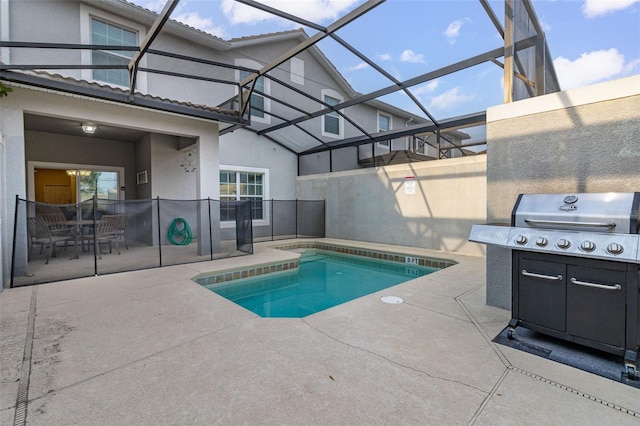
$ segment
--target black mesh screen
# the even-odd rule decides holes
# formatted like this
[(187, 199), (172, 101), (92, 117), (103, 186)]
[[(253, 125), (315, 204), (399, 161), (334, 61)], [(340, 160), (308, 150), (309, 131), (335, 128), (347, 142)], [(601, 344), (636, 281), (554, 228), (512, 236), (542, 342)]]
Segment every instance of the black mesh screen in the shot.
[(314, 201), (316, 200), (298, 200), (296, 209), (297, 217), (297, 237), (323, 238), (325, 235), (325, 205), (324, 200)]
[[(199, 200), (170, 200), (157, 198), (150, 200), (126, 200), (91, 199), (77, 204), (49, 204), (16, 199), (14, 230), (12, 245), (11, 286), (18, 286), (77, 278), (252, 254), (255, 234), (266, 240), (302, 237), (324, 237), (324, 201), (280, 200), (257, 203), (249, 200), (226, 202), (221, 206), (220, 201), (207, 199)], [(220, 213), (233, 209), (233, 220), (224, 220)], [(257, 219), (252, 215), (259, 208), (263, 216)]]
[(253, 253), (252, 221), (252, 205), (251, 201), (240, 201), (236, 203), (235, 209), (236, 225), (236, 236), (237, 250), (247, 253)]

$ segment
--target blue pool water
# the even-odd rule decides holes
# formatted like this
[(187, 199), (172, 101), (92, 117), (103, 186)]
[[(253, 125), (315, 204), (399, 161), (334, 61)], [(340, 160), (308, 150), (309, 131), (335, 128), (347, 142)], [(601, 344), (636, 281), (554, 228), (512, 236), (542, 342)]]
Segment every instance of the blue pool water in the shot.
[(357, 298), (430, 273), (436, 271), (436, 268), (420, 267), (389, 262), (372, 260), (362, 257), (322, 252), (315, 254), (301, 256), (299, 270), (281, 274), (275, 277), (244, 280), (226, 285), (211, 285), (206, 287), (214, 292), (263, 317), (287, 317), (300, 318)]

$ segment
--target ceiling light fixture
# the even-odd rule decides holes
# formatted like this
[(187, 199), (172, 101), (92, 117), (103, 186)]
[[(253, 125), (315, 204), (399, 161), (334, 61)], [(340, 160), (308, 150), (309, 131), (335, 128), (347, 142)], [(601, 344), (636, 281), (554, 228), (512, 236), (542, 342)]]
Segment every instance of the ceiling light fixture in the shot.
[(91, 134), (95, 133), (95, 130), (96, 132), (98, 126), (96, 124), (86, 122), (88, 123), (82, 123), (82, 129), (84, 133)]

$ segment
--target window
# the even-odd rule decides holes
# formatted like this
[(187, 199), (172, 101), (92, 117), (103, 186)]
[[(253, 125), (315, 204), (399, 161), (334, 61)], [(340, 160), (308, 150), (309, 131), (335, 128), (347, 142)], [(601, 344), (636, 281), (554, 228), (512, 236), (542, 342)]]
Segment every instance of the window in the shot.
[[(124, 28), (95, 18), (91, 18), (91, 43), (98, 45), (131, 46), (137, 46), (137, 33)], [(103, 50), (94, 50), (92, 53), (92, 64), (97, 65), (128, 65), (135, 52), (131, 51)], [(128, 87), (129, 85), (129, 75), (127, 69), (95, 69), (93, 72), (93, 79), (118, 85)]]
[(220, 221), (227, 222), (235, 221), (235, 201), (247, 200), (251, 200), (252, 219), (255, 221), (265, 220), (264, 204), (263, 202), (266, 191), (266, 178), (265, 173), (258, 172), (242, 171), (220, 170)]
[[(271, 106), (270, 100), (264, 96), (257, 93), (258, 91), (266, 95), (270, 95), (270, 80), (261, 76), (256, 81), (255, 88), (250, 100), (251, 114), (252, 121), (269, 124), (271, 123), (271, 115), (269, 114)], [(236, 58), (234, 62), (236, 66), (251, 69), (261, 69), (263, 65), (255, 61), (244, 58)], [(235, 76), (238, 82), (239, 82), (251, 75), (252, 71), (236, 69)]]
[[(391, 116), (385, 114), (380, 112), (378, 112), (378, 132), (382, 132), (391, 130)], [(387, 141), (382, 141), (378, 143), (381, 145), (386, 146), (390, 146), (390, 140), (385, 140)]]
[[(332, 111), (324, 116), (325, 130), (323, 130), (327, 133), (338, 135), (340, 134), (340, 128), (339, 115), (336, 111)], [(324, 102), (332, 106), (339, 104), (339, 100), (335, 98), (328, 96), (324, 96)]]
[[(336, 111), (332, 111), (322, 116), (321, 132), (322, 136), (325, 136), (333, 138), (339, 138), (343, 137), (344, 129), (344, 118)], [(329, 105), (334, 106), (343, 102), (343, 98), (337, 91), (330, 89), (321, 89), (321, 98), (323, 102)]]
[[(264, 96), (258, 94), (257, 92), (265, 93), (264, 88), (264, 77), (259, 77), (256, 81), (254, 91), (251, 96), (250, 102), (251, 110), (251, 117), (265, 118), (265, 100)], [(240, 70), (239, 77), (240, 82), (252, 74), (248, 71)]]

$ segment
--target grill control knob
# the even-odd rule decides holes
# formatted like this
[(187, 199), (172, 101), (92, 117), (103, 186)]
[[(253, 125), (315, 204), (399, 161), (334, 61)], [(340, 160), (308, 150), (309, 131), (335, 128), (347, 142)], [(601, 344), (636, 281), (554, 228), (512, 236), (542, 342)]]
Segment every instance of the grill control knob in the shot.
[(548, 242), (548, 241), (546, 238), (542, 237), (538, 237), (535, 242), (536, 245), (540, 247), (544, 247), (547, 246)]
[(588, 240), (581, 243), (580, 249), (587, 252), (591, 252), (591, 251), (595, 250), (596, 246), (592, 241), (588, 241)]
[(570, 241), (566, 239), (559, 239), (556, 244), (558, 248), (565, 249), (569, 248), (571, 245)]
[(518, 235), (515, 240), (517, 244), (523, 245), (527, 243), (528, 240), (526, 236), (522, 235)]
[(624, 250), (623, 246), (617, 243), (612, 243), (607, 246), (607, 252), (614, 255), (621, 254)]

